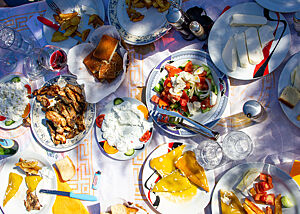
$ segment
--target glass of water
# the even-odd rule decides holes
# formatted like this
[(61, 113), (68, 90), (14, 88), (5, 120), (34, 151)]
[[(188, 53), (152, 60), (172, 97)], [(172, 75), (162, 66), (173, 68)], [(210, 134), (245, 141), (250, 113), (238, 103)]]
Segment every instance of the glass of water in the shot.
[(0, 27), (0, 47), (4, 49), (8, 49), (12, 51), (18, 52), (24, 54), (28, 54), (32, 51), (33, 47), (33, 45), (27, 41), (25, 41), (20, 33), (13, 29), (9, 27), (2, 25)]
[(223, 155), (222, 149), (220, 145), (215, 141), (211, 140), (205, 140), (207, 141), (202, 141), (194, 150), (198, 162), (203, 168), (208, 169), (213, 169), (217, 167), (221, 162)]
[(244, 132), (240, 131), (232, 131), (226, 135), (222, 143), (222, 145), (223, 151), (226, 156), (232, 160), (242, 160), (246, 158), (251, 154), (253, 150), (254, 144), (250, 137)]

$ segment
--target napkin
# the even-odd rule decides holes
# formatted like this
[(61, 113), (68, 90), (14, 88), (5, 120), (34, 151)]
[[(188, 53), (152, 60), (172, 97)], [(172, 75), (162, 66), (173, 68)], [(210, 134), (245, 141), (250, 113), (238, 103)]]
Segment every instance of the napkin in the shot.
[(300, 187), (300, 162), (299, 160), (295, 160), (291, 170), (290, 175), (298, 184)]
[[(73, 213), (80, 214), (89, 214), (89, 213), (85, 207), (81, 202), (80, 200), (62, 196), (56, 196), (56, 199), (52, 209), (53, 214), (62, 214), (60, 213), (69, 214), (75, 214)], [(62, 182), (59, 177), (58, 174), (57, 170), (55, 169), (57, 180), (57, 190), (62, 191), (72, 191), (71, 187), (66, 183)]]

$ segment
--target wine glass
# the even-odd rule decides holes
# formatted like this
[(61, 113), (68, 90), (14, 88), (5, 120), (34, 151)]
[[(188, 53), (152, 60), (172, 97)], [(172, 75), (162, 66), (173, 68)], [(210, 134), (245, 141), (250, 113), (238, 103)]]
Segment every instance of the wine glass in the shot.
[(25, 58), (23, 67), (25, 75), (30, 79), (32, 80), (36, 80), (40, 78), (45, 75), (48, 71), (55, 71), (55, 72), (59, 71), (64, 68), (67, 64), (67, 54), (63, 50), (58, 47), (51, 45), (47, 45), (42, 48), (38, 48), (33, 50), (32, 54)]

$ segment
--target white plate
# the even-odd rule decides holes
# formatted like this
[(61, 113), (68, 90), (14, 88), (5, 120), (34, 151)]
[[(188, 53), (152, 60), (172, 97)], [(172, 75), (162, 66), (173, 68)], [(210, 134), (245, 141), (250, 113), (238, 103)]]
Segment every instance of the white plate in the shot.
[[(85, 112), (84, 117), (86, 129), (71, 139), (67, 139), (66, 144), (55, 145), (51, 139), (49, 131), (47, 127), (46, 122), (45, 113), (41, 110), (42, 106), (35, 98), (33, 101), (31, 111), (31, 118), (32, 122), (31, 126), (34, 134), (38, 141), (41, 145), (49, 150), (57, 152), (63, 152), (68, 151), (75, 148), (88, 133), (93, 125), (95, 119), (96, 113), (96, 104), (88, 104), (87, 108)], [(78, 85), (75, 77), (71, 76), (57, 76), (44, 84), (43, 86), (48, 86), (56, 83), (60, 77), (68, 83), (74, 85)]]
[[(150, 160), (153, 158), (158, 157), (167, 153), (171, 148), (171, 150), (184, 143), (164, 143), (164, 144), (157, 146), (149, 155), (145, 161), (142, 170), (142, 189), (146, 198), (147, 196), (148, 203), (152, 209), (156, 210), (161, 213), (166, 214), (181, 214), (185, 213), (192, 214), (196, 214), (203, 213), (203, 209), (207, 206), (210, 200), (212, 192), (215, 182), (214, 172), (211, 170), (206, 172), (210, 192), (207, 192), (199, 188), (198, 188), (195, 196), (189, 201), (180, 203), (175, 203), (166, 199), (166, 198), (157, 195), (151, 191), (150, 192), (150, 187), (154, 185), (155, 181), (159, 178), (159, 175), (155, 173), (155, 172), (150, 166)], [(192, 150), (198, 145), (192, 144), (183, 144), (187, 146), (185, 147), (184, 151)]]
[[(60, 9), (62, 13), (69, 13), (73, 12), (77, 5), (84, 5), (93, 9), (94, 9), (102, 20), (105, 21), (105, 13), (104, 6), (102, 0), (90, 1), (78, 0), (74, 2), (75, 1), (62, 1), (54, 0), (54, 1)], [(51, 42), (52, 37), (55, 30), (45, 25), (43, 25), (43, 29), (44, 35), (48, 44), (60, 47), (62, 49), (67, 53), (71, 47), (75, 46), (78, 42), (77, 40), (70, 37), (67, 40), (59, 42)], [(84, 13), (81, 16), (81, 21), (78, 27), (78, 31), (81, 32), (87, 29), (91, 29), (91, 31), (87, 39), (89, 38), (94, 29), (92, 25), (88, 25), (89, 15), (88, 15)], [(49, 7), (48, 6), (45, 14), (44, 17), (48, 19), (57, 24), (54, 19), (52, 15), (57, 14)]]
[[(125, 1), (113, 0), (109, 0), (108, 13), (108, 19), (110, 24), (116, 27), (124, 41), (129, 44), (138, 45), (143, 45), (151, 43), (157, 40), (167, 33), (167, 31), (171, 29), (171, 26), (167, 22), (165, 17), (168, 11), (162, 12), (164, 13), (159, 13), (156, 8), (152, 7), (148, 9), (144, 8), (138, 9), (136, 10), (140, 12), (145, 16), (144, 19), (138, 22), (131, 22), (126, 11), (127, 6)], [(181, 5), (181, 0), (174, 0), (180, 5)]]
[[(293, 200), (297, 204), (291, 208), (283, 209), (283, 214), (289, 214), (300, 213), (300, 206), (299, 202), (300, 194), (300, 189), (296, 182), (287, 174), (275, 166), (273, 165), (262, 163), (244, 163), (246, 164), (241, 164), (231, 169), (224, 174), (216, 185), (213, 193), (211, 205), (212, 209), (212, 214), (221, 214), (221, 209), (219, 197), (219, 192), (221, 188), (228, 191), (232, 191), (235, 186), (241, 181), (243, 174), (252, 168), (256, 168), (261, 172), (269, 174), (272, 176), (274, 187), (273, 189), (268, 191), (268, 193), (273, 193), (277, 196), (279, 193), (283, 196), (287, 196)], [(237, 196), (240, 200), (245, 197), (240, 193), (235, 192)], [(266, 207), (261, 205), (255, 204), (260, 207)]]
[[(300, 62), (300, 52), (297, 53), (291, 57), (285, 66), (280, 75), (278, 85), (278, 98), (279, 98), (283, 90), (286, 86), (291, 85), (291, 73)], [(281, 107), (283, 111), (290, 121), (296, 126), (300, 128), (300, 122), (298, 119), (297, 121), (297, 116), (300, 115), (300, 102), (292, 109), (287, 106), (281, 102), (279, 101)]]
[(263, 7), (273, 11), (288, 13), (300, 11), (300, 1), (298, 0), (254, 0)]
[[(97, 141), (102, 152), (107, 156), (113, 158), (111, 159), (120, 160), (127, 160), (135, 158), (140, 153), (145, 150), (145, 149), (149, 144), (151, 141), (153, 134), (153, 123), (152, 125), (151, 129), (150, 127), (151, 136), (149, 140), (147, 142), (143, 143), (141, 141), (141, 147), (136, 149), (135, 150), (134, 154), (130, 156), (126, 156), (123, 152), (118, 151), (117, 153), (113, 154), (108, 154), (104, 151), (103, 146), (103, 141), (105, 141), (105, 140), (102, 135), (103, 135), (101, 128), (100, 128), (95, 124), (96, 133)], [(110, 113), (113, 106), (114, 106), (113, 101), (110, 101), (105, 107), (98, 115)], [(142, 105), (146, 107), (143, 103), (136, 99), (128, 97), (124, 97), (120, 98), (131, 103), (132, 104), (138, 105)], [(152, 123), (152, 119), (149, 115), (149, 117), (148, 121)]]
[[(12, 125), (8, 126), (5, 125), (5, 121), (7, 120), (1, 121), (0, 122), (0, 128), (8, 130), (17, 128), (18, 127), (23, 124), (23, 118), (18, 119), (20, 120), (14, 122)], [(30, 85), (25, 78), (22, 77), (17, 75), (8, 75), (4, 77), (0, 80), (0, 82), (8, 82), (14, 78), (15, 77), (19, 77), (21, 80), (21, 82), (24, 86), (27, 85), (31, 87)], [(27, 91), (27, 88), (23, 87), (25, 88), (23, 89)], [(27, 94), (30, 95), (30, 93)]]
[[(222, 115), (225, 110), (228, 100), (229, 90), (229, 85), (227, 76), (220, 72), (215, 66), (212, 62), (208, 54), (205, 52), (197, 50), (185, 50), (176, 52), (164, 59), (158, 64), (154, 67), (148, 78), (147, 82), (146, 91), (146, 103), (149, 111), (154, 109), (155, 105), (151, 101), (152, 96), (158, 94), (152, 89), (157, 85), (161, 78), (165, 77), (168, 72), (164, 69), (161, 73), (161, 68), (167, 63), (171, 63), (176, 67), (181, 65), (188, 60), (192, 60), (193, 64), (197, 64), (199, 65), (203, 64), (208, 65), (211, 70), (214, 81), (218, 88), (218, 93), (217, 104), (209, 112), (203, 113), (200, 112), (191, 117), (193, 119), (209, 127), (214, 126), (220, 119)], [(179, 129), (173, 128), (169, 126), (163, 125), (157, 123), (157, 118), (153, 118), (154, 122), (161, 128), (168, 133), (177, 136), (184, 137), (188, 137), (195, 136), (195, 133), (185, 129)]]
[[(250, 80), (254, 79), (254, 70), (256, 66), (250, 64), (247, 68), (243, 68), (238, 65), (237, 69), (234, 71), (228, 70), (223, 62), (222, 57), (222, 52), (229, 38), (236, 33), (245, 31), (249, 27), (231, 27), (229, 25), (232, 15), (237, 13), (264, 16), (264, 8), (253, 2), (248, 2), (237, 5), (233, 7), (220, 16), (214, 24), (211, 30), (208, 40), (208, 48), (210, 56), (215, 65), (225, 74), (236, 79), (245, 80)], [(290, 32), (288, 24), (286, 29), (268, 64), (269, 73), (273, 72), (282, 62), (288, 52), (290, 45)], [(279, 22), (279, 26), (276, 33), (275, 38), (273, 42), (271, 47), (270, 52), (271, 53), (278, 41), (283, 30), (283, 24)], [(276, 28), (277, 22), (275, 21), (268, 21), (267, 25), (271, 26), (274, 30)], [(277, 16), (274, 12), (270, 12), (270, 17), (277, 20)], [(286, 21), (283, 15), (280, 14), (280, 19)]]
[[(57, 185), (56, 176), (52, 166), (46, 158), (34, 152), (27, 151), (22, 154), (17, 153), (15, 156), (8, 158), (2, 170), (0, 179), (1, 183), (0, 188), (0, 196), (1, 206), (4, 212), (8, 214), (11, 213), (20, 213), (24, 214), (28, 213), (34, 214), (48, 214), (51, 212), (56, 196), (47, 194), (40, 194), (39, 191), (41, 189), (48, 189), (57, 190)], [(27, 187), (25, 181), (25, 173), (14, 165), (19, 162), (19, 158), (27, 160), (31, 160), (38, 161), (40, 166), (48, 169), (51, 175), (51, 178), (44, 177), (37, 186), (36, 193), (42, 206), (41, 210), (36, 210), (29, 212), (26, 211), (24, 204), (24, 200), (26, 199), (26, 195)], [(23, 180), (18, 191), (14, 197), (8, 202), (4, 208), (3, 208), (2, 204), (8, 183), (9, 179), (9, 175), (10, 171), (16, 173), (22, 176)]]
[(101, 39), (104, 34), (108, 35), (117, 39), (120, 41), (121, 37), (115, 27), (109, 25), (105, 25), (98, 28), (92, 33), (89, 39), (89, 43), (79, 44), (70, 49), (67, 57), (68, 59), (68, 66), (69, 70), (72, 74), (76, 75), (78, 83), (83, 85), (85, 92), (87, 102), (92, 103), (97, 103), (105, 97), (117, 90), (125, 78), (128, 61), (128, 56), (127, 52), (119, 42), (119, 46), (116, 51), (122, 57), (123, 61), (123, 70), (119, 74), (116, 79), (109, 83), (107, 81), (99, 82), (87, 69), (83, 62), (84, 58), (96, 48)]

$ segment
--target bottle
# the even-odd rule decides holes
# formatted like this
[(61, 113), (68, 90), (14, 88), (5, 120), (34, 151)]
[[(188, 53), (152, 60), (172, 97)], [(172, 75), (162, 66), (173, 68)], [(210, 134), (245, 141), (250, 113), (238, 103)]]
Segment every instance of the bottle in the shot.
[(168, 23), (174, 27), (176, 31), (179, 31), (184, 39), (189, 41), (195, 38), (189, 28), (189, 24), (191, 21), (190, 19), (177, 8), (173, 7), (170, 7), (166, 16)]
[(207, 35), (202, 25), (200, 25), (197, 21), (193, 21), (189, 24), (189, 28), (194, 35), (201, 41), (204, 41), (207, 37)]
[(19, 148), (19, 146), (18, 144), (15, 140), (11, 139), (0, 139), (0, 159), (2, 159), (13, 155), (16, 154)]
[(243, 113), (254, 122), (257, 123), (263, 122), (267, 117), (267, 113), (264, 108), (258, 101), (254, 100), (248, 100), (243, 106)]

